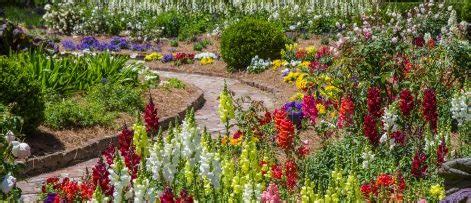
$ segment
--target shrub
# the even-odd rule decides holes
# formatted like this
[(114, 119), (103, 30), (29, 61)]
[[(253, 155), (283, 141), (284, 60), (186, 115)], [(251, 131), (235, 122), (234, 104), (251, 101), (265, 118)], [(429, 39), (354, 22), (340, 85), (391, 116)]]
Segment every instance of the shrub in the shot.
[(166, 37), (176, 37), (179, 35), (180, 29), (182, 22), (182, 16), (177, 13), (179, 12), (173, 11), (169, 12), (166, 12), (158, 16), (157, 15), (156, 24), (159, 26), (163, 28), (162, 31), (162, 35)]
[(113, 120), (116, 116), (116, 114), (112, 112), (106, 112), (105, 108), (102, 104), (94, 102), (85, 102), (71, 98), (56, 102), (50, 103), (46, 106), (45, 113), (45, 124), (50, 127), (56, 129), (66, 129), (78, 127), (89, 127), (99, 125), (109, 125)]
[(254, 19), (245, 19), (230, 26), (224, 30), (221, 39), (221, 52), (223, 60), (226, 62), (230, 71), (241, 70), (245, 70), (250, 63), (252, 58), (258, 55), (260, 58), (267, 59), (280, 58), (280, 52), (284, 47), (286, 40), (285, 36), (281, 29), (268, 22)]
[(17, 134), (22, 131), (21, 130), (23, 123), (23, 121), (21, 117), (13, 115), (8, 107), (0, 103), (0, 134), (4, 134), (9, 130)]
[(143, 108), (144, 104), (141, 97), (141, 90), (137, 88), (127, 85), (122, 85), (106, 83), (94, 86), (88, 93), (86, 97), (89, 102), (99, 103), (108, 111), (118, 111), (132, 113)]
[(176, 78), (171, 78), (164, 82), (163, 84), (162, 82), (162, 87), (166, 89), (173, 89), (171, 88), (178, 89), (184, 89), (186, 86), (182, 81)]
[(44, 101), (40, 86), (38, 83), (30, 79), (28, 75), (20, 72), (17, 64), (5, 58), (0, 58), (0, 102), (8, 106), (11, 106), (11, 113), (12, 113), (23, 118), (24, 122), (23, 128), (25, 132), (30, 132), (36, 128), (44, 119)]

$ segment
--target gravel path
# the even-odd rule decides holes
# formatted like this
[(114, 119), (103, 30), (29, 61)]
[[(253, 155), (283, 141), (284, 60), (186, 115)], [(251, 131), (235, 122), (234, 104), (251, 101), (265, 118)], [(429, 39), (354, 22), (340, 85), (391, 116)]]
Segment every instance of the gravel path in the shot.
[[(241, 83), (237, 80), (224, 78), (185, 73), (178, 73), (159, 71), (154, 71), (163, 77), (170, 78), (177, 78), (183, 81), (183, 82), (192, 84), (203, 90), (206, 102), (202, 108), (197, 111), (195, 116), (200, 128), (206, 127), (211, 134), (216, 134), (224, 131), (224, 125), (220, 123), (218, 113), (217, 114), (219, 104), (218, 99), (220, 93), (223, 88), (225, 80), (230, 90), (235, 94), (235, 98), (246, 96), (250, 96), (254, 100), (263, 101), (266, 107), (270, 109), (274, 109), (274, 95), (249, 86)], [(66, 176), (77, 179), (83, 176), (87, 170), (94, 166), (97, 161), (96, 158), (66, 168), (32, 177), (17, 183), (17, 186), (23, 190), (22, 195), (24, 202), (34, 202), (41, 189), (41, 185), (48, 177), (59, 176)]]

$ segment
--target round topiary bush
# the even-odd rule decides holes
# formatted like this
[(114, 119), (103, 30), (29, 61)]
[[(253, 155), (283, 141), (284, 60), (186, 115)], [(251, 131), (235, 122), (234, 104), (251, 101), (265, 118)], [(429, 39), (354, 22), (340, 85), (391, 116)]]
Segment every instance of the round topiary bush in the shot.
[(22, 117), (24, 122), (23, 129), (24, 132), (32, 132), (43, 121), (45, 104), (39, 83), (32, 80), (26, 74), (22, 73), (15, 62), (9, 61), (9, 59), (4, 57), (0, 57), (0, 90), (0, 103), (4, 104), (11, 107), (11, 113), (18, 116)]
[(229, 71), (244, 70), (250, 65), (251, 59), (257, 55), (263, 59), (275, 59), (280, 57), (280, 51), (285, 47), (286, 37), (281, 29), (269, 22), (255, 19), (244, 19), (230, 26), (223, 31), (221, 39), (221, 53), (223, 60), (227, 63)]

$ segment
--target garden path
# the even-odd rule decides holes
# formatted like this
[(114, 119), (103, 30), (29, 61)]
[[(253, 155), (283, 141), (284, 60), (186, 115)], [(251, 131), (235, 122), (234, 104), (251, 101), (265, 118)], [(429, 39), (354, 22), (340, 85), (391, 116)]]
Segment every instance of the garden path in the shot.
[[(224, 125), (220, 123), (218, 113), (218, 97), (224, 86), (224, 80), (226, 80), (228, 87), (234, 94), (235, 98), (246, 96), (250, 96), (254, 100), (263, 101), (266, 107), (270, 109), (274, 108), (275, 98), (273, 94), (266, 92), (260, 90), (242, 83), (234, 79), (223, 78), (221, 77), (205, 76), (187, 73), (179, 73), (160, 71), (154, 71), (163, 77), (170, 78), (177, 78), (183, 82), (195, 85), (203, 91), (206, 101), (203, 107), (194, 113), (200, 128), (207, 127), (208, 131), (213, 135), (224, 131)], [(91, 169), (97, 161), (97, 158), (95, 158), (66, 168), (32, 177), (17, 183), (17, 186), (23, 190), (22, 196), (24, 202), (33, 202), (37, 199), (37, 195), (41, 190), (41, 185), (48, 177), (59, 176), (66, 176), (75, 179), (82, 177), (85, 173), (87, 169)]]

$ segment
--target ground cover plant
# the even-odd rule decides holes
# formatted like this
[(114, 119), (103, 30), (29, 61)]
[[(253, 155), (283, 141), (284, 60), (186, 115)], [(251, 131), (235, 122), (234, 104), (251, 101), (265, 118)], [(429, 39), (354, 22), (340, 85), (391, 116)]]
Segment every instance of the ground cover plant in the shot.
[[(371, 2), (357, 1), (347, 4), (343, 1), (314, 1), (288, 2), (285, 11), (277, 1), (263, 1), (232, 5), (226, 2), (194, 3), (189, 7), (178, 7), (182, 1), (149, 2), (130, 6), (130, 1), (111, 1), (96, 8), (85, 8), (97, 2), (63, 3), (47, 6), (46, 22), (54, 29), (66, 34), (127, 33), (139, 46), (149, 48), (146, 40), (157, 36), (170, 37), (175, 46), (179, 46), (176, 38), (193, 40), (187, 50), (202, 51), (205, 43), (196, 35), (207, 32), (221, 32), (221, 57), (229, 71), (246, 71), (248, 76), (277, 70), (279, 79), (296, 88), (293, 96), (283, 105), (268, 110), (261, 102), (244, 97), (236, 98), (227, 83), (218, 97), (217, 115), (225, 129), (212, 135), (203, 127), (199, 127), (193, 109), (187, 112), (182, 123), (175, 122), (165, 131), (160, 127), (155, 100), (151, 97), (144, 106), (141, 95), (159, 79), (142, 67), (142, 63), (130, 64), (126, 58), (111, 54), (130, 48), (129, 38), (115, 37), (104, 42), (89, 35), (78, 44), (62, 41), (62, 47), (70, 47), (70, 55), (62, 56), (39, 52), (11, 53), (3, 58), (2, 85), (16, 84), (11, 93), (20, 94), (29, 89), (14, 83), (17, 79), (29, 81), (26, 86), (37, 89), (35, 99), (22, 102), (29, 107), (29, 102), (40, 102), (37, 108), (25, 108), (33, 112), (45, 109), (43, 118), (48, 125), (55, 128), (106, 125), (120, 112), (134, 114), (139, 117), (135, 123), (123, 125), (118, 132), (118, 143), (104, 149), (95, 166), (80, 179), (50, 177), (42, 185), (40, 199), (46, 202), (128, 202), (368, 202), (457, 202), (471, 198), (464, 188), (462, 195), (452, 195), (441, 171), (450, 160), (471, 158), (471, 93), (469, 81), (471, 55), (470, 26), (450, 4), (435, 2), (387, 5), (383, 8)], [(22, 159), (29, 155), (29, 148), (14, 137), (23, 127), (31, 113), (16, 114), (18, 105), (5, 98), (0, 103), (1, 146), (4, 168), (0, 171), (2, 200), (18, 199), (21, 191), (14, 187), (15, 158)], [(143, 60), (165, 66), (172, 62), (176, 69), (187, 66), (196, 67), (213, 63), (220, 58), (217, 53), (207, 52), (196, 53), (170, 51), (166, 54), (156, 50), (145, 55)], [(321, 36), (322, 42), (306, 46), (295, 43), (296, 38), (318, 32), (331, 34)], [(171, 77), (160, 85), (167, 90), (185, 88), (185, 83)]]

